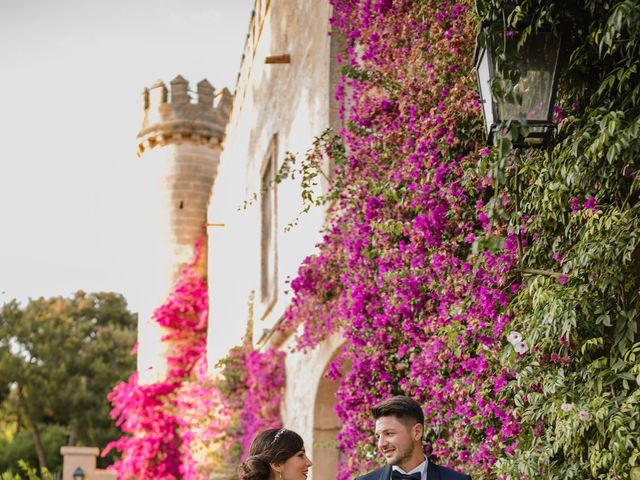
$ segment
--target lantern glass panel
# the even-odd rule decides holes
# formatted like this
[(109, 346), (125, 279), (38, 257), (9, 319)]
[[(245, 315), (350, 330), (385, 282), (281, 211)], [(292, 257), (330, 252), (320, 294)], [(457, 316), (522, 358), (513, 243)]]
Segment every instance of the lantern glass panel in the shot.
[[(500, 118), (506, 120), (518, 120), (522, 122), (551, 122), (554, 78), (558, 62), (560, 38), (551, 33), (543, 32), (529, 37), (523, 46), (515, 66), (520, 73), (520, 77), (517, 83), (509, 85), (513, 90), (515, 102), (501, 102), (500, 109)], [(515, 39), (507, 46), (515, 49)]]
[(487, 50), (483, 48), (483, 49), (479, 51), (479, 56), (477, 60), (477, 70), (478, 82), (480, 86), (481, 101), (485, 120), (485, 125), (488, 135), (490, 132), (491, 128), (495, 121), (494, 116), (494, 104), (491, 89), (492, 76), (490, 69), (491, 67), (489, 57)]

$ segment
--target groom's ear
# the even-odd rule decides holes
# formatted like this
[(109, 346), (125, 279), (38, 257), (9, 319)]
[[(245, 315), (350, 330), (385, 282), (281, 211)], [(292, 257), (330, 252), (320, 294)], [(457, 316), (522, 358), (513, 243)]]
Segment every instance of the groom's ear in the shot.
[(424, 431), (424, 427), (421, 423), (417, 423), (412, 427), (411, 431), (412, 437), (416, 442), (422, 442)]

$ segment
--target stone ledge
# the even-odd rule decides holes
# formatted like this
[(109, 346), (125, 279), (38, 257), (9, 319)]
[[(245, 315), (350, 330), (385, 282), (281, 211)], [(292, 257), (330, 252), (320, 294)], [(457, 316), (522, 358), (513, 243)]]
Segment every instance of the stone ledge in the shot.
[(87, 447), (67, 446), (63, 446), (60, 451), (62, 455), (76, 455), (99, 456), (100, 450), (96, 447)]

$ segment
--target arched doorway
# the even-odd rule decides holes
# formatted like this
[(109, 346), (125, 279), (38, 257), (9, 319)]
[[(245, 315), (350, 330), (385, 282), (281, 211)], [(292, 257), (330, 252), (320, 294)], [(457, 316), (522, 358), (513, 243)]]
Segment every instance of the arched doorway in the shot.
[(336, 438), (340, 427), (340, 422), (334, 410), (336, 402), (337, 383), (325, 377), (326, 371), (325, 368), (316, 393), (314, 408), (313, 447), (312, 456), (313, 464), (312, 473), (314, 480), (322, 480), (335, 479), (339, 457)]

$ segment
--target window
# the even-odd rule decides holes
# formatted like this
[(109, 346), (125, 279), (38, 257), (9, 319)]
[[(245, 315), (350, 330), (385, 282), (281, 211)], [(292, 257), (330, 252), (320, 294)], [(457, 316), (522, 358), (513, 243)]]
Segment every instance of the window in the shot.
[(277, 188), (275, 182), (277, 163), (277, 136), (274, 135), (269, 145), (261, 171), (261, 247), (260, 300), (263, 307), (262, 320), (267, 315), (275, 303), (277, 296)]

